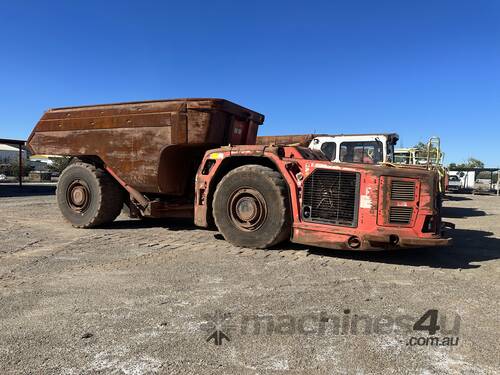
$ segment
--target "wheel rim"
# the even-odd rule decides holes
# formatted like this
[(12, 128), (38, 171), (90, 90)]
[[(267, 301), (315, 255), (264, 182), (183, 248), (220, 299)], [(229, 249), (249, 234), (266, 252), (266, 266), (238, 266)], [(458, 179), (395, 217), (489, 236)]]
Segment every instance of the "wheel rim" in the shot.
[(90, 202), (90, 191), (88, 185), (84, 181), (80, 180), (75, 180), (68, 186), (66, 194), (66, 199), (70, 208), (74, 211), (80, 213), (84, 213), (88, 207)]
[(250, 232), (259, 229), (265, 221), (267, 217), (267, 205), (263, 196), (256, 190), (252, 188), (241, 188), (234, 192), (231, 196), (228, 202), (229, 215), (234, 225), (241, 230)]

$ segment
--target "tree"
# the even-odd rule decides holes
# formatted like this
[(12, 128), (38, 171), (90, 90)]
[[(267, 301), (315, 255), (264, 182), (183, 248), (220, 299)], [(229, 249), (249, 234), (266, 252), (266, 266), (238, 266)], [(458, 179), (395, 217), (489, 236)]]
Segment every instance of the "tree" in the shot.
[(49, 159), (53, 162), (51, 163), (53, 164), (49, 165), (49, 169), (51, 172), (55, 172), (60, 173), (67, 167), (71, 160), (71, 158), (69, 157), (52, 157)]
[(427, 151), (427, 144), (424, 143), (420, 141), (421, 142), (419, 142), (415, 145), (412, 147), (415, 148), (422, 151)]
[(464, 163), (458, 164), (454, 163), (450, 163), (449, 165), (449, 169), (451, 170), (460, 169), (477, 169), (484, 168), (484, 163), (478, 159), (471, 157)]
[(484, 168), (484, 163), (481, 161), (472, 157), (468, 159), (466, 164), (468, 167), (469, 168)]
[[(18, 159), (14, 159), (9, 162), (8, 174), (17, 177), (19, 177), (20, 171), (20, 167)], [(29, 172), (31, 172), (34, 168), (28, 164), (26, 159), (22, 160), (23, 173), (23, 177), (28, 176)]]
[[(420, 141), (415, 145), (412, 147), (418, 150), (418, 155), (421, 157), (427, 157), (428, 151), (428, 144)], [(430, 153), (433, 158), (436, 154), (437, 150), (434, 144), (432, 143), (431, 142), (430, 149)]]

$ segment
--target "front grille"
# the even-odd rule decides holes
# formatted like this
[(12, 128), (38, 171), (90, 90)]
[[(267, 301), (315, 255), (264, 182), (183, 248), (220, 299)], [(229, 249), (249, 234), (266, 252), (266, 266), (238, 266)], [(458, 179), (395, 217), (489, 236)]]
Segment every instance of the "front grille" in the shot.
[(359, 174), (354, 172), (349, 172), (320, 169), (316, 169), (312, 174), (305, 179), (303, 186), (302, 215), (303, 219), (307, 221), (318, 222), (347, 226), (356, 226), (357, 222), (357, 213), (359, 190)]
[(415, 196), (415, 181), (399, 180), (392, 180), (391, 185), (391, 200), (406, 201), (413, 201)]
[(389, 223), (394, 224), (410, 224), (413, 211), (413, 207), (390, 207), (389, 218)]

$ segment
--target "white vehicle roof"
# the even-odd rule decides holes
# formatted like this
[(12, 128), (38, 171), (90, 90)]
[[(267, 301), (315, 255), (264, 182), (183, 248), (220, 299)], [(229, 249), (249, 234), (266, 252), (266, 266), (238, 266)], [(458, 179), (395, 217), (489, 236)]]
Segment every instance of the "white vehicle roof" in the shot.
[(389, 140), (394, 140), (394, 144), (399, 139), (399, 135), (395, 133), (382, 133), (380, 134), (344, 134), (332, 135), (318, 136), (314, 138), (324, 142), (329, 140), (352, 141), (371, 141), (377, 138), (386, 138)]

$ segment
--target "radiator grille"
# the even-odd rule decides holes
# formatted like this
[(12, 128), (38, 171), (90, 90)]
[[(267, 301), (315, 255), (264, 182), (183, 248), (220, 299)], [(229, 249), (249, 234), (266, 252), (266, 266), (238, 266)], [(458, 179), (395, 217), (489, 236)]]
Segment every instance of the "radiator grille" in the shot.
[(415, 196), (415, 181), (397, 180), (392, 180), (391, 185), (391, 200), (406, 201), (413, 201)]
[(356, 226), (357, 222), (357, 212), (359, 189), (359, 174), (354, 172), (335, 171), (322, 169), (316, 169), (304, 182), (303, 188), (302, 215), (305, 220), (309, 221), (348, 226)]
[(389, 222), (392, 224), (410, 224), (413, 211), (413, 207), (390, 207), (389, 218)]

